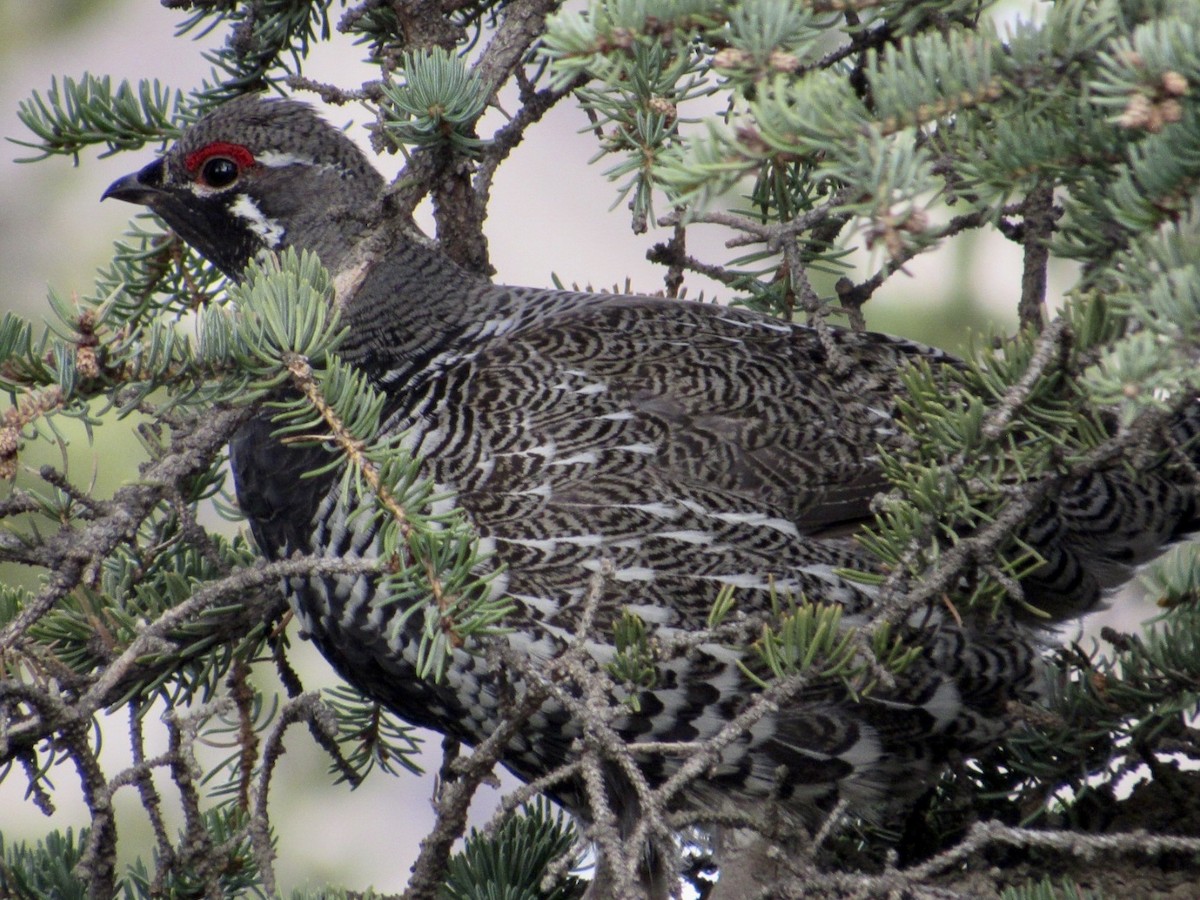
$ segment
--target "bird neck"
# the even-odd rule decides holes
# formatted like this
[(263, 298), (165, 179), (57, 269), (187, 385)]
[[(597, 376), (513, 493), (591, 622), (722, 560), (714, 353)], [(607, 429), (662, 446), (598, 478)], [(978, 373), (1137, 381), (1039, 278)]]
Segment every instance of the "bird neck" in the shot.
[(333, 276), (348, 336), (340, 348), (341, 357), (381, 381), (402, 382), (439, 355), (469, 341), (471, 328), (490, 317), (492, 309), (512, 300), (510, 293), (491, 284), (488, 280), (461, 267), (439, 250), (419, 244), (406, 237), (394, 236), (385, 253), (367, 243), (346, 257), (343, 265)]
[(333, 276), (354, 266), (354, 260), (363, 255), (363, 250), (373, 232), (369, 218), (371, 207), (355, 209), (348, 204), (338, 204), (329, 209), (319, 211), (306, 209), (295, 212), (286, 221), (286, 227), (281, 229), (284, 238), (279, 248), (289, 246), (314, 253)]

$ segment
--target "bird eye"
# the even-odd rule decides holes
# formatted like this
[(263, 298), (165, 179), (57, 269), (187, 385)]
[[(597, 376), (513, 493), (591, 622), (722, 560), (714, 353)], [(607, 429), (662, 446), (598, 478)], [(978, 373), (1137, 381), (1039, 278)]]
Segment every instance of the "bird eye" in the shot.
[(213, 188), (223, 188), (233, 183), (239, 175), (239, 168), (236, 162), (226, 157), (213, 157), (204, 163), (200, 172), (201, 181), (206, 185)]

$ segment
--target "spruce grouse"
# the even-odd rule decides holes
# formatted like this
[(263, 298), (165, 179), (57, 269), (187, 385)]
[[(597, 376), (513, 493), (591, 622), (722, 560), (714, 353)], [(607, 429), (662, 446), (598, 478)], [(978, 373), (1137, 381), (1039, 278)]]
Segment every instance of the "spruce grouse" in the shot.
[[(952, 362), (938, 351), (890, 336), (833, 329), (831, 342), (854, 365), (837, 369), (814, 329), (715, 304), (494, 285), (416, 241), (400, 240), (336, 283), (354, 285), (337, 298), (349, 335), (339, 351), (388, 395), (387, 434), (399, 434), (423, 461), (424, 473), (463, 510), (499, 575), (493, 588), (515, 604), (503, 640), (526, 660), (549, 661), (576, 637), (589, 585), (602, 568), (608, 575), (584, 644), (598, 665), (612, 660), (614, 622), (629, 610), (663, 641), (703, 628), (717, 592), (732, 584), (738, 609), (751, 615), (768, 610), (772, 589), (844, 607), (848, 622), (873, 607), (873, 589), (840, 573), (878, 565), (852, 540), (853, 526), (869, 515), (872, 497), (886, 488), (875, 448), (896, 445), (900, 369), (912, 359)], [(976, 748), (1003, 730), (1006, 702), (1036, 694), (1040, 681), (1036, 640), (1018, 625), (998, 621), (972, 625), (933, 613), (913, 627), (922, 654), (891, 687), (854, 700), (830, 686), (799, 694), (730, 743), (680, 801), (690, 809), (715, 815), (775, 796), (804, 814), (843, 797), (859, 810), (919, 790), (949, 750)], [(109, 186), (105, 196), (145, 205), (234, 280), (257, 254), (289, 247), (314, 251), (335, 277), (347, 272), (385, 182), (353, 142), (300, 102), (244, 96), (193, 123), (160, 159)], [(470, 647), (457, 650), (441, 684), (414, 676), (420, 615), (394, 628), (404, 610), (380, 595), (368, 576), (314, 576), (290, 579), (284, 587), (304, 629), (342, 676), (407, 720), (474, 745), (488, 736), (520, 679)], [(1145, 557), (1193, 521), (1191, 491), (1163, 475), (1133, 488), (1117, 473), (1073, 484), (1026, 529), (1048, 561), (1029, 583), (1035, 604), (1072, 613), (1095, 602), (1112, 557), (1127, 563)], [(370, 556), (375, 551), (373, 518), (351, 515), (360, 498), (342, 495), (337, 474), (301, 479), (329, 459), (321, 448), (286, 447), (274, 438), (268, 412), (243, 427), (230, 446), (237, 496), (264, 555)], [(739, 665), (738, 649), (709, 642), (658, 663), (657, 679), (613, 723), (627, 741), (704, 741), (724, 726), (760, 690)], [(560, 703), (547, 700), (509, 743), (503, 762), (522, 779), (533, 780), (567, 760), (581, 728)], [(640, 762), (652, 784), (670, 775), (678, 758), (649, 754)], [(586, 819), (589, 809), (579, 788), (557, 786), (558, 798)], [(617, 810), (632, 802), (614, 774), (610, 787)]]

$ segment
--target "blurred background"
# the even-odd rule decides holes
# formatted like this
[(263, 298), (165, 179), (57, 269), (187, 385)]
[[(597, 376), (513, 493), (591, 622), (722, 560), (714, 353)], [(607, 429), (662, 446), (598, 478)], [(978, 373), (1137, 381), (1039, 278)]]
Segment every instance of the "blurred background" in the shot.
[[(636, 292), (660, 291), (663, 271), (645, 260), (646, 249), (669, 236), (666, 231), (634, 236), (623, 204), (611, 210), (616, 190), (602, 175), (605, 164), (589, 165), (595, 146), (583, 113), (567, 102), (556, 108), (499, 170), (487, 229), (497, 281), (548, 287), (556, 275), (564, 284), (608, 288), (629, 281)], [(272, 790), (281, 889), (328, 883), (390, 891), (402, 889), (418, 843), (429, 827), (432, 777), (373, 775), (359, 791), (331, 783), (323, 756), (299, 729), (293, 733)], [(95, 151), (82, 153), (77, 165), (60, 156), (33, 164), (16, 162), (34, 152), (6, 141), (0, 154), (0, 307), (39, 322), (49, 314), (46, 295), (90, 292), (93, 269), (104, 264), (133, 210), (127, 204), (97, 202), (105, 185), (151, 160), (154, 147), (99, 159)], [(225, 39), (220, 29), (195, 43), (172, 36), (183, 15), (142, 0), (41, 0), (0, 5), (0, 137), (19, 140), (30, 137), (15, 115), (19, 104), (36, 90), (46, 93), (54, 76), (109, 75), (114, 80), (152, 78), (187, 92), (210, 73), (201, 51)], [(1002, 240), (964, 234), (937, 253), (918, 258), (880, 290), (866, 309), (870, 326), (955, 350), (986, 328), (1011, 328), (1020, 285), (1020, 249)], [(6, 841), (39, 838), (51, 829), (87, 824), (74, 772), (64, 769), (55, 776), (57, 813), (48, 820), (24, 799), (24, 779), (13, 772), (0, 787), (0, 830)], [(106, 435), (94, 445), (78, 432), (68, 453), (74, 480), (87, 484), (93, 467), (101, 474), (96, 491), (102, 497), (135, 472), (143, 451), (131, 435)], [(361, 63), (363, 49), (336, 39), (317, 48), (305, 75), (351, 87), (372, 75)], [(118, 794), (121, 847), (127, 858), (140, 853), (148, 860), (153, 841), (133, 792)], [(718, 264), (735, 255), (722, 247), (725, 235), (710, 227), (689, 232), (689, 252)], [(294, 650), (309, 689), (334, 682), (327, 666), (307, 645), (295, 642)], [(105, 760), (109, 776), (126, 764), (124, 716), (110, 720)], [(332, 122), (361, 124), (370, 117), (362, 108), (343, 107), (329, 112)], [(1070, 266), (1054, 270), (1049, 297), (1058, 297), (1073, 281)], [(730, 299), (710, 284), (689, 279), (689, 296)], [(426, 742), (426, 772), (437, 771), (441, 740), (432, 734)], [(1004, 16), (1036, 16), (1039, 3), (1004, 4)], [(377, 163), (389, 176), (399, 169), (399, 157), (382, 157)], [(479, 799), (479, 816), (485, 818), (495, 793)], [(353, 125), (349, 133), (366, 146), (365, 131)], [(0, 569), (0, 577), (23, 578), (22, 574)], [(859, 275), (868, 270), (865, 256), (857, 261)], [(831, 278), (817, 286), (830, 293)]]

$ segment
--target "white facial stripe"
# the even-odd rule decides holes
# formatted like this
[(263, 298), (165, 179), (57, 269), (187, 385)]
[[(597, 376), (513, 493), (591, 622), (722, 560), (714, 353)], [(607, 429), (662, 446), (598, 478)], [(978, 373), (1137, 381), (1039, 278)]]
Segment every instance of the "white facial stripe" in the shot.
[(312, 164), (312, 160), (288, 152), (274, 151), (264, 151), (254, 155), (255, 162), (260, 165), (271, 168), (280, 168), (295, 164)]
[(247, 222), (249, 228), (261, 237), (266, 247), (273, 249), (280, 247), (286, 230), (276, 222), (268, 219), (247, 195), (243, 194), (238, 196), (236, 200), (230, 207), (230, 212)]

